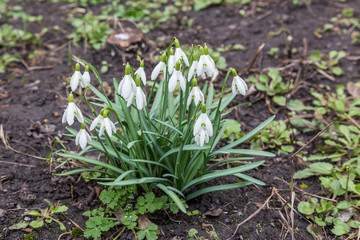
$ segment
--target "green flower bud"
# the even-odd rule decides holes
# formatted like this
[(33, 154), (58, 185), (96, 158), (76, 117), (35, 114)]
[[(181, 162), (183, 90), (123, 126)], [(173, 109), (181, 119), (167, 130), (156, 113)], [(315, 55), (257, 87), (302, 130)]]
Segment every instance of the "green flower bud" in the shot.
[(173, 48), (170, 48), (170, 55), (174, 55), (174, 51)]
[(178, 48), (180, 48), (180, 44), (178, 39), (176, 38), (175, 37), (174, 44), (175, 42), (175, 47)]
[(207, 55), (208, 55), (208, 48), (206, 44), (204, 44), (204, 54)]
[(201, 107), (201, 111), (202, 113), (206, 113), (206, 104), (202, 104)]
[(141, 60), (140, 63), (140, 67), (144, 67), (144, 60)]
[(78, 62), (75, 67), (76, 72), (77, 71), (80, 71), (80, 64)]
[(197, 86), (197, 79), (194, 77), (192, 80), (192, 86), (195, 87)]
[(130, 75), (131, 73), (131, 67), (129, 63), (127, 63), (126, 66), (125, 71), (125, 75)]
[(165, 64), (166, 60), (166, 53), (163, 53), (161, 57), (161, 62), (164, 62)]
[(141, 79), (139, 74), (136, 74), (135, 81), (137, 87), (141, 87)]
[(85, 129), (85, 123), (81, 123), (81, 129)]
[(74, 102), (74, 98), (72, 93), (70, 93), (68, 97), (69, 102)]
[(232, 67), (231, 71), (234, 77), (236, 77), (238, 75), (235, 69), (233, 68)]
[(108, 110), (104, 110), (103, 113), (103, 117), (106, 118), (108, 117)]
[(85, 71), (88, 72), (89, 70), (89, 66), (87, 64), (85, 67)]
[(176, 68), (175, 66), (176, 71), (180, 71), (180, 61), (179, 59), (176, 63)]
[(103, 116), (105, 109), (103, 109), (105, 108), (101, 109), (100, 114), (101, 115)]
[(204, 49), (201, 45), (199, 49), (200, 51), (200, 55), (204, 55)]
[(193, 55), (193, 61), (197, 61), (198, 57), (196, 52), (194, 52)]

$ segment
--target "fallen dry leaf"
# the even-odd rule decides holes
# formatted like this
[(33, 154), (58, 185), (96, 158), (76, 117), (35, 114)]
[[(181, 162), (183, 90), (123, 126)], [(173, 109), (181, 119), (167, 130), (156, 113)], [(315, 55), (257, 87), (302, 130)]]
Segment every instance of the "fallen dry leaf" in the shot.
[(220, 215), (223, 211), (222, 209), (218, 208), (210, 211), (207, 211), (204, 215), (210, 216), (214, 216), (216, 217)]
[(152, 224), (152, 222), (144, 215), (140, 215), (137, 220), (137, 221), (139, 225), (140, 229), (145, 230), (148, 226)]
[(347, 90), (351, 96), (355, 97), (360, 98), (360, 87), (355, 84), (357, 83), (352, 82), (348, 82), (346, 86), (347, 88)]

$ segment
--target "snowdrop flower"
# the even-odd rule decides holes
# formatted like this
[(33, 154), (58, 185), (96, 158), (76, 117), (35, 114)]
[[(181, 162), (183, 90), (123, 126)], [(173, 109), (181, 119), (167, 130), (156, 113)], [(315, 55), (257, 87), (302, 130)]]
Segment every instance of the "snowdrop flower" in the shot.
[[(211, 57), (205, 52), (205, 48), (201, 47), (200, 48), (200, 54), (201, 54), (197, 67), (197, 76), (201, 76), (204, 80), (207, 77), (212, 77), (215, 71), (215, 65)], [(206, 48), (207, 50), (207, 47)]]
[(126, 65), (125, 71), (125, 75), (121, 81), (118, 87), (118, 94), (120, 95), (126, 100), (129, 98), (132, 92), (136, 91), (136, 86), (135, 82), (130, 74), (131, 74), (131, 67), (128, 62)]
[(83, 150), (87, 145), (88, 144), (92, 142), (90, 135), (86, 132), (85, 128), (85, 124), (83, 122), (81, 125), (81, 128), (77, 134), (75, 140), (76, 146), (80, 145), (80, 146)]
[(240, 94), (245, 96), (248, 89), (246, 82), (240, 77), (237, 74), (236, 70), (234, 69), (232, 69), (232, 73), (234, 78), (233, 77), (232, 87), (232, 91), (233, 95), (236, 95), (238, 91)]
[(75, 67), (75, 71), (72, 76), (70, 82), (71, 89), (72, 91), (76, 91), (77, 87), (78, 89), (79, 81), (80, 83), (82, 79), (82, 75), (80, 71), (80, 65), (78, 62)]
[(64, 114), (62, 119), (62, 123), (68, 122), (66, 123), (71, 126), (74, 122), (74, 118), (76, 117), (79, 122), (82, 123), (84, 122), (84, 119), (82, 114), (79, 108), (75, 105), (73, 95), (71, 92), (68, 97), (69, 101), (68, 105), (64, 112)]
[(193, 76), (196, 74), (197, 70), (198, 63), (197, 59), (197, 55), (195, 52), (193, 55), (193, 61), (191, 66), (190, 67), (188, 75), (188, 82), (190, 82)]
[(204, 47), (204, 53), (206, 58), (212, 63), (213, 67), (214, 71), (215, 70), (215, 66), (216, 66), (214, 61), (211, 57), (208, 52), (208, 48), (205, 42)]
[(142, 110), (146, 104), (146, 97), (144, 93), (141, 88), (141, 85), (139, 76), (137, 74), (136, 81), (136, 91), (131, 93), (131, 94), (127, 101), (127, 106), (129, 107), (132, 103), (132, 102), (135, 97), (136, 103), (136, 105), (138, 110)]
[(80, 85), (82, 88), (86, 88), (90, 83), (90, 80), (89, 67), (87, 64), (85, 67), (85, 72), (84, 72), (80, 81)]
[(151, 76), (151, 80), (155, 80), (161, 72), (162, 73), (164, 74), (164, 77), (166, 77), (166, 63), (165, 65), (166, 57), (166, 53), (163, 53), (161, 59), (161, 60), (153, 70)]
[(170, 55), (168, 61), (168, 71), (170, 75), (173, 73), (175, 66), (176, 62), (175, 61), (174, 51), (171, 47), (170, 51)]
[(108, 112), (106, 109), (103, 113), (103, 120), (100, 127), (99, 133), (99, 137), (101, 137), (103, 134), (105, 130), (110, 137), (112, 136), (112, 132), (116, 133), (116, 129), (114, 124), (108, 117)]
[(202, 147), (204, 144), (209, 142), (209, 136), (210, 138), (213, 134), (213, 128), (211, 123), (206, 113), (206, 105), (204, 104), (202, 104), (201, 109), (202, 112), (199, 117), (195, 123), (194, 127), (193, 134), (195, 138), (196, 143)]
[(192, 84), (193, 87), (188, 97), (187, 101), (187, 105), (188, 107), (191, 103), (193, 99), (194, 100), (194, 104), (197, 105), (201, 102), (204, 102), (204, 96), (202, 92), (197, 85), (197, 81), (195, 77), (194, 79), (193, 77)]
[(100, 114), (93, 120), (91, 125), (90, 126), (90, 131), (94, 130), (98, 125), (101, 126), (104, 119), (103, 114), (104, 110), (103, 108), (100, 112)]
[(186, 55), (180, 47), (180, 44), (177, 38), (175, 38), (175, 62), (178, 62), (180, 59), (183, 60), (186, 66), (189, 66), (189, 62), (187, 57)]
[(179, 60), (176, 64), (176, 66), (175, 70), (173, 74), (169, 80), (169, 92), (173, 92), (175, 88), (176, 88), (179, 84), (183, 92), (184, 90), (185, 92), (186, 85), (186, 81), (180, 70), (180, 62)]
[(140, 67), (136, 70), (135, 75), (139, 75), (145, 87), (146, 85), (146, 74), (144, 70), (144, 60), (140, 60)]

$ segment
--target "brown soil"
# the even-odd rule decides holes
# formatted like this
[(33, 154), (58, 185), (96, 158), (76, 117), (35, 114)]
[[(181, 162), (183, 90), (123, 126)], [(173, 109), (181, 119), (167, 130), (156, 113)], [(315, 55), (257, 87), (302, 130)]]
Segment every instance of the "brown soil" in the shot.
[[(349, 34), (325, 33), (321, 39), (314, 36), (313, 31), (322, 26), (343, 9), (349, 7), (355, 8), (355, 14), (359, 17), (360, 6), (356, 0), (349, 1), (345, 4), (326, 0), (313, 1), (309, 8), (305, 6), (294, 6), (291, 1), (262, 0), (254, 1), (248, 9), (250, 13), (256, 7), (262, 7), (261, 13), (253, 11), (247, 19), (238, 14), (241, 5), (230, 6), (222, 5), (214, 6), (198, 12), (190, 11), (187, 15), (195, 20), (192, 28), (178, 28), (176, 24), (170, 22), (145, 35), (143, 53), (146, 60), (145, 66), (148, 74), (155, 63), (149, 63), (150, 56), (169, 43), (172, 36), (176, 36), (182, 44), (201, 44), (205, 42), (211, 47), (219, 47), (241, 42), (247, 49), (243, 51), (232, 51), (223, 53), (229, 66), (239, 69), (244, 77), (254, 74), (245, 71), (257, 48), (263, 43), (267, 43), (253, 66), (252, 72), (260, 73), (269, 67), (283, 67), (289, 65), (289, 59), (282, 53), (278, 59), (270, 58), (266, 53), (272, 47), (285, 48), (285, 34), (268, 38), (269, 31), (277, 32), (280, 28), (287, 28), (293, 37), (293, 47), (298, 48), (292, 59), (302, 60), (305, 50), (308, 54), (315, 50), (328, 53), (329, 49), (344, 50), (350, 55), (360, 55), (358, 46), (352, 45)], [(278, 194), (274, 194), (268, 204), (256, 215), (239, 227), (233, 239), (290, 239), (288, 211), (280, 197), (289, 202), (290, 193), (289, 186), (286, 182), (290, 182), (291, 168), (287, 156), (281, 156), (271, 159), (266, 159), (266, 164), (249, 174), (265, 182), (266, 186), (251, 186), (239, 189), (208, 194), (189, 202), (189, 210), (199, 210), (200, 214), (191, 217), (181, 214), (169, 217), (162, 212), (148, 217), (161, 228), (160, 239), (187, 239), (188, 229), (196, 228), (201, 236), (210, 237), (209, 232), (214, 229), (221, 239), (226, 239), (233, 235), (237, 225), (261, 207), (275, 188)], [(0, 74), (0, 122), (9, 144), (17, 151), (41, 157), (49, 155), (53, 138), (67, 132), (61, 123), (61, 119), (66, 103), (66, 85), (64, 80), (72, 74), (67, 45), (51, 55), (49, 48), (44, 45), (40, 48), (44, 55), (32, 66), (53, 66), (48, 69), (30, 70), (20, 63), (11, 64), (5, 74)], [(67, 205), (69, 209), (66, 214), (58, 216), (68, 229), (75, 228), (73, 221), (84, 228), (87, 219), (82, 213), (99, 205), (99, 200), (86, 201), (96, 183), (85, 183), (81, 177), (53, 177), (53, 170), (45, 160), (19, 154), (12, 149), (0, 144), (0, 239), (16, 240), (24, 238), (25, 231), (11, 231), (6, 228), (25, 217), (25, 211), (47, 207), (44, 199)], [(282, 72), (285, 78), (296, 77), (300, 70), (300, 79), (308, 84), (294, 95), (299, 98), (309, 97), (309, 85), (330, 85), (333, 89), (340, 83), (344, 84), (355, 79), (348, 76), (359, 75), (359, 62), (343, 59), (340, 65), (346, 73), (332, 82), (316, 73), (315, 69), (300, 62)], [(58, 25), (65, 30), (66, 34), (47, 33), (45, 40), (58, 47), (67, 42), (65, 36), (72, 31), (71, 25), (60, 20), (68, 13), (63, 3), (54, 4), (49, 2), (21, 2), (27, 12), (33, 15), (44, 15), (43, 28)], [(102, 78), (112, 87), (112, 77), (120, 78), (124, 73), (122, 57), (108, 44), (101, 52), (89, 49), (85, 52), (83, 44), (70, 47), (73, 54), (89, 61), (95, 66), (100, 67), (103, 60), (113, 65), (106, 74), (102, 74)], [(242, 129), (246, 132), (272, 115), (263, 99), (250, 106), (234, 110), (232, 116), (242, 123)], [(61, 233), (57, 225), (53, 223), (35, 231), (37, 239), (57, 239)], [(305, 229), (309, 222), (299, 215), (295, 214), (296, 239), (312, 239)], [(310, 187), (305, 191), (321, 194), (316, 178), (311, 178), (304, 182)], [(219, 217), (203, 216), (206, 211), (222, 208), (223, 212)], [(286, 112), (282, 109), (277, 109), (277, 119), (286, 119)], [(131, 53), (126, 60), (137, 66), (135, 53)], [(254, 100), (260, 96), (250, 96), (247, 100), (239, 96), (235, 101), (242, 102)], [(316, 133), (308, 133), (308, 135), (295, 136), (304, 142)], [(125, 232), (120, 239), (135, 239), (131, 232)], [(220, 86), (225, 74), (221, 72), (215, 84)], [(32, 23), (29, 28), (38, 33), (40, 27)], [(297, 195), (296, 203), (305, 197), (300, 191)], [(82, 239), (65, 235), (60, 239)], [(225, 178), (220, 182), (230, 182), (235, 179)], [(74, 143), (69, 143), (70, 148), (75, 150)], [(155, 41), (159, 37), (163, 37), (164, 41)], [(22, 50), (14, 48), (13, 54)], [(2, 25), (7, 20), (0, 20)], [(307, 149), (312, 150), (313, 144)]]

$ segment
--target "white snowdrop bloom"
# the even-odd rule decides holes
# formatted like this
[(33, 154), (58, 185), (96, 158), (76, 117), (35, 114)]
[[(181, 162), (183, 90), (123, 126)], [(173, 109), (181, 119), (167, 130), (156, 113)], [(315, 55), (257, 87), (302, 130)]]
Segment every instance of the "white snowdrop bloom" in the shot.
[(146, 85), (146, 74), (144, 70), (144, 61), (143, 59), (140, 63), (140, 67), (135, 71), (135, 76), (138, 75), (139, 75), (145, 87)]
[(233, 79), (232, 86), (232, 91), (233, 95), (236, 95), (238, 91), (240, 94), (245, 96), (248, 89), (246, 82), (239, 76), (237, 74), (235, 69), (232, 69), (232, 73), (234, 77)]
[(112, 136), (112, 132), (116, 133), (116, 129), (114, 123), (109, 119), (107, 115), (107, 111), (104, 111), (103, 116), (104, 118), (101, 124), (99, 132), (99, 137), (101, 137), (104, 133), (105, 130), (110, 137)]
[(195, 140), (198, 145), (203, 146), (204, 142), (207, 143), (208, 143), (209, 139), (213, 134), (213, 129), (212, 124), (206, 113), (206, 105), (204, 104), (202, 104), (201, 109), (202, 112), (199, 117), (195, 123), (193, 133)]
[(125, 75), (121, 81), (118, 87), (118, 94), (124, 98), (126, 100), (130, 97), (131, 93), (136, 90), (136, 86), (135, 82), (131, 76), (130, 74), (131, 70), (131, 68), (129, 64), (127, 64), (125, 70)]
[(170, 52), (170, 53), (168, 61), (168, 71), (170, 75), (172, 74), (175, 68), (176, 63), (173, 49), (171, 47)]
[(83, 150), (87, 145), (88, 144), (92, 142), (90, 135), (86, 132), (85, 128), (85, 124), (83, 122), (81, 125), (81, 128), (77, 134), (75, 140), (76, 146), (80, 145), (80, 146)]
[(206, 47), (200, 47), (200, 54), (201, 54), (197, 67), (197, 76), (201, 76), (204, 80), (206, 77), (212, 77), (215, 71), (215, 64), (212, 59), (208, 54), (208, 51), (206, 45), (204, 46)]
[(78, 86), (82, 79), (82, 75), (80, 71), (80, 65), (78, 62), (75, 67), (75, 71), (72, 76), (70, 82), (71, 90), (73, 91), (77, 91), (75, 90), (79, 87)]
[(187, 82), (190, 82), (193, 76), (196, 74), (197, 70), (198, 61), (197, 60), (197, 55), (195, 52), (193, 55), (193, 61), (191, 66), (190, 67), (187, 80), (189, 81)]
[(209, 135), (206, 130), (202, 129), (201, 129), (199, 133), (196, 135), (195, 136), (195, 141), (199, 146), (203, 147), (204, 143), (208, 143), (209, 141)]
[(173, 74), (169, 80), (169, 85), (168, 83), (169, 91), (169, 92), (173, 92), (175, 88), (176, 88), (179, 84), (183, 92), (184, 90), (185, 92), (186, 85), (186, 81), (180, 70), (180, 63), (179, 60), (176, 64), (176, 66), (175, 70)]
[(137, 88), (136, 86), (136, 91), (131, 93), (130, 97), (127, 100), (127, 106), (129, 107), (132, 103), (132, 102), (135, 97), (136, 103), (136, 105), (138, 110), (142, 110), (146, 104), (146, 97), (142, 89), (141, 90), (140, 78), (138, 77), (136, 78), (136, 82)]
[(75, 105), (72, 93), (70, 93), (69, 96), (69, 101), (68, 105), (65, 110), (63, 115), (62, 122), (63, 123), (67, 122), (70, 127), (74, 122), (74, 118), (76, 117), (79, 122), (82, 123), (84, 122), (84, 119), (82, 114), (79, 108)]
[(80, 86), (83, 88), (85, 88), (89, 85), (91, 80), (90, 78), (89, 69), (89, 68), (86, 64), (85, 71), (82, 76), (82, 78), (80, 82)]
[(98, 124), (100, 127), (102, 123), (104, 118), (103, 115), (104, 110), (103, 108), (100, 112), (100, 114), (93, 120), (91, 125), (90, 126), (90, 131), (94, 130)]
[(197, 105), (201, 102), (204, 102), (204, 96), (202, 92), (197, 85), (197, 81), (194, 77), (192, 81), (192, 83), (193, 87), (188, 97), (187, 101), (187, 105), (188, 107), (191, 103), (193, 99), (194, 100), (194, 104)]
[(164, 53), (161, 58), (161, 60), (156, 66), (153, 70), (151, 74), (151, 80), (155, 80), (158, 76), (160, 73), (164, 74), (164, 77), (166, 77), (166, 63), (165, 65), (166, 58), (166, 54)]
[(175, 62), (178, 62), (180, 59), (183, 60), (186, 66), (189, 66), (189, 62), (187, 57), (186, 55), (180, 47), (180, 45), (178, 39), (175, 38)]

